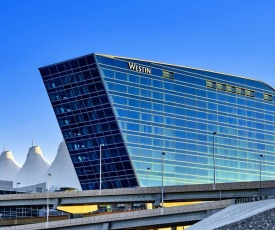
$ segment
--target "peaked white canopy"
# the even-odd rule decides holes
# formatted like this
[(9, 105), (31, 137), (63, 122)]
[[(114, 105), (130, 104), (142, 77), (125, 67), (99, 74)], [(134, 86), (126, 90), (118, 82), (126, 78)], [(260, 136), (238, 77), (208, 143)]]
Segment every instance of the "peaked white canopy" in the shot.
[(19, 171), (21, 167), (14, 159), (13, 155), (11, 151), (3, 151), (0, 156), (0, 180), (2, 180), (13, 181), (16, 175)]
[(18, 182), (19, 184), (20, 182), (20, 186), (26, 186), (36, 184), (42, 181), (40, 180), (48, 169), (50, 164), (47, 161), (43, 156), (43, 154), (39, 146), (33, 146), (29, 148), (29, 149), (26, 160), (22, 167), (16, 176), (14, 180), (14, 188)]
[(42, 181), (47, 181), (47, 176), (48, 174), (52, 174), (51, 178), (50, 179), (50, 187), (52, 188), (69, 187), (76, 188), (80, 190), (81, 190), (81, 187), (74, 167), (70, 156), (65, 142), (66, 141), (62, 141), (59, 146), (56, 157), (55, 158), (52, 164), (47, 171), (44, 176), (44, 180)]

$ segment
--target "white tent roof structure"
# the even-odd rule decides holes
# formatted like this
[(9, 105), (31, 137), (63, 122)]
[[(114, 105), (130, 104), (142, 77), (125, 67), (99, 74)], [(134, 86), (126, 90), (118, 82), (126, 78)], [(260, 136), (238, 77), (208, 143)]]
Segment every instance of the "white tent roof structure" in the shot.
[(22, 186), (26, 186), (40, 183), (43, 176), (48, 169), (50, 165), (44, 157), (40, 147), (38, 146), (33, 146), (29, 148), (29, 149), (26, 160), (22, 167), (16, 176), (14, 180), (14, 188), (18, 182), (19, 184), (20, 182), (20, 187)]
[(16, 175), (20, 169), (21, 167), (14, 159), (13, 155), (11, 151), (3, 151), (0, 156), (0, 180), (13, 181)]
[(49, 178), (50, 187), (51, 189), (55, 188), (58, 189), (62, 187), (66, 187), (75, 188), (82, 190), (74, 167), (70, 156), (66, 145), (65, 141), (62, 141), (59, 146), (56, 157), (55, 158), (52, 164), (47, 171), (44, 176), (44, 181), (47, 181), (47, 178), (48, 174), (52, 174), (51, 178)]

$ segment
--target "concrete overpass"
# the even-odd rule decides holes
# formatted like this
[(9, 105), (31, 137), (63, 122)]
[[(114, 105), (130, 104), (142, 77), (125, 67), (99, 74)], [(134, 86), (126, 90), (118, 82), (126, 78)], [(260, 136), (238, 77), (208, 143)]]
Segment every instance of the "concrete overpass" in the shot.
[(65, 220), (55, 221), (45, 223), (25, 225), (3, 228), (6, 230), (17, 230), (26, 229), (30, 230), (35, 229), (82, 229), (105, 230), (139, 229), (152, 229), (166, 227), (172, 227), (188, 225), (195, 223), (233, 204), (236, 201), (229, 199), (231, 200), (226, 200), (210, 202), (166, 208), (161, 208), (150, 210), (135, 211), (129, 212), (124, 212), (113, 214), (109, 214), (89, 217)]
[[(164, 187), (164, 202), (195, 201), (210, 201), (222, 199), (241, 198), (257, 196), (265, 196), (275, 194), (275, 182), (273, 179), (272, 181), (252, 182), (222, 183), (216, 184), (216, 190), (213, 190), (212, 184), (189, 185), (173, 186), (168, 186)], [(49, 196), (50, 198), (50, 204), (56, 207), (60, 205), (67, 205), (92, 204), (99, 204), (143, 203), (152, 203), (156, 206), (159, 206), (161, 199), (161, 187), (145, 187), (141, 188), (126, 188), (122, 189), (96, 190), (69, 192), (51, 192)], [(46, 199), (47, 193), (31, 193), (29, 194), (22, 194), (4, 195), (0, 196), (0, 207), (23, 206), (46, 205)]]

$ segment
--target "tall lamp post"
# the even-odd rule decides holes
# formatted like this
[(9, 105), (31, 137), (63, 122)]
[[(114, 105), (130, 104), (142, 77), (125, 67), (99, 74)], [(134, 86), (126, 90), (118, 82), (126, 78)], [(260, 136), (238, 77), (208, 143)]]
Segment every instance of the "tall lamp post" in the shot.
[(166, 156), (165, 152), (162, 152), (162, 195), (161, 199), (162, 205), (162, 209), (164, 206), (164, 191), (163, 187), (164, 177), (164, 162), (163, 161), (165, 154)]
[(265, 156), (262, 154), (259, 155), (260, 159), (260, 187), (261, 189), (261, 184), (262, 178), (261, 180), (262, 174), (262, 168), (261, 170), (262, 164), (261, 165), (262, 161), (262, 158)]
[(20, 184), (20, 182), (17, 182), (16, 191), (16, 193), (18, 193), (18, 189)]
[(101, 191), (102, 185), (102, 146), (104, 146), (104, 144), (100, 144), (100, 184), (99, 188)]
[(52, 173), (48, 173), (47, 178), (47, 206), (46, 219), (46, 223), (48, 223), (49, 219), (49, 197), (50, 183), (50, 178), (53, 174)]
[[(16, 185), (16, 194), (18, 194), (18, 190), (20, 183), (21, 182), (17, 182)], [(17, 206), (15, 210), (16, 210), (16, 220), (17, 218), (17, 210), (18, 212)]]
[(219, 134), (217, 132), (213, 132), (213, 175), (214, 173), (213, 178), (213, 190), (216, 190), (216, 171), (215, 166), (216, 168), (215, 163), (215, 135)]
[(148, 178), (149, 170), (151, 170), (151, 168), (149, 167), (147, 167), (147, 188), (148, 186)]

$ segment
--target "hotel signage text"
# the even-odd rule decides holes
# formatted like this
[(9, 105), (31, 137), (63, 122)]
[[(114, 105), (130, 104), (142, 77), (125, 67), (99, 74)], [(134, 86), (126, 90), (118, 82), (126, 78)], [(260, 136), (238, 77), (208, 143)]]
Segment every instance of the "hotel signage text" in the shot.
[(128, 65), (129, 69), (134, 71), (143, 73), (147, 74), (151, 74), (151, 68), (146, 67), (139, 65), (138, 65), (134, 63), (128, 62)]

